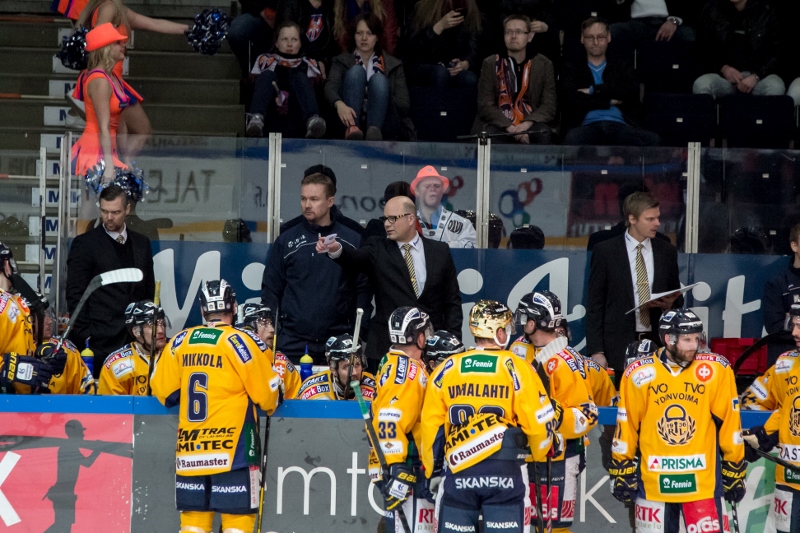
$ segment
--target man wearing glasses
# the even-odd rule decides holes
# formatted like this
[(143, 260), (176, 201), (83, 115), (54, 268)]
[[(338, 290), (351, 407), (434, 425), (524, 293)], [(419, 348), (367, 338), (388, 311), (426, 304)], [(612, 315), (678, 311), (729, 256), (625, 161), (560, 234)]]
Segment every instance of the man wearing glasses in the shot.
[(507, 17), (504, 22), (504, 32), (505, 52), (487, 57), (483, 62), (478, 93), (478, 111), (472, 130), (473, 135), (481, 132), (517, 134), (495, 138), (492, 142), (514, 142), (526, 144), (552, 144), (552, 130), (547, 124), (556, 118), (556, 90), (553, 65), (549, 59), (538, 53), (528, 57), (527, 49), (535, 34), (530, 31), (531, 21), (527, 16), (515, 14)]
[(571, 111), (572, 117), (565, 118), (565, 125), (577, 125), (567, 132), (563, 140), (563, 145), (656, 146), (661, 141), (657, 134), (634, 126), (639, 104), (639, 84), (636, 79), (631, 65), (606, 55), (611, 38), (606, 20), (592, 16), (582, 24), (581, 42), (586, 50), (586, 60), (566, 65), (562, 77), (564, 94), (568, 103), (563, 108)]
[(445, 329), (460, 338), (463, 314), (456, 270), (447, 244), (421, 238), (415, 204), (407, 197), (401, 196), (391, 199), (385, 204), (383, 221), (387, 237), (370, 239), (360, 250), (344, 247), (338, 242), (326, 244), (324, 238), (317, 240), (316, 251), (321, 254), (326, 253), (347, 272), (362, 272), (368, 275), (375, 293), (376, 312), (370, 330), (366, 350), (370, 372), (377, 370), (379, 360), (388, 350), (391, 343), (387, 321), (394, 310), (402, 306), (417, 307), (429, 315), (435, 329)]

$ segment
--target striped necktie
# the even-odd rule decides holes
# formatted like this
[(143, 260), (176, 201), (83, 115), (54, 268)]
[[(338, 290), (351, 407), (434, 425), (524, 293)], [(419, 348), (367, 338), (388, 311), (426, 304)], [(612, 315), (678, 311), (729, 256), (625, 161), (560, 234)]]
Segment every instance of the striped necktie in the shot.
[(404, 257), (410, 276), (414, 291), (416, 297), (419, 297), (419, 289), (416, 276), (413, 259), (410, 253), (411, 244), (407, 243), (403, 245)]
[(125, 240), (122, 234), (120, 234), (116, 239), (116, 241), (120, 244), (124, 244)]
[[(637, 245), (635, 262), (636, 270), (636, 280), (638, 299), (640, 305), (650, 300), (650, 293), (648, 277), (646, 268), (642, 253), (643, 243)], [(641, 323), (647, 328), (651, 326), (649, 311), (648, 307), (639, 309)]]

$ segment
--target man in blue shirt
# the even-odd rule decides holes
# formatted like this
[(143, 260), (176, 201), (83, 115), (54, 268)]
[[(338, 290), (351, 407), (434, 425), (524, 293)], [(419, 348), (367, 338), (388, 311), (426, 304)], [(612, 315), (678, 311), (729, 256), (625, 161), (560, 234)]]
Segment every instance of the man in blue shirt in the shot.
[(582, 24), (581, 41), (586, 50), (587, 61), (574, 64), (566, 64), (563, 75), (563, 87), (568, 109), (573, 112), (572, 121), (576, 126), (568, 131), (563, 140), (564, 145), (656, 146), (660, 141), (658, 134), (636, 127), (634, 118), (639, 106), (639, 86), (632, 66), (618, 60), (607, 58), (606, 54), (611, 38), (606, 20), (592, 16)]

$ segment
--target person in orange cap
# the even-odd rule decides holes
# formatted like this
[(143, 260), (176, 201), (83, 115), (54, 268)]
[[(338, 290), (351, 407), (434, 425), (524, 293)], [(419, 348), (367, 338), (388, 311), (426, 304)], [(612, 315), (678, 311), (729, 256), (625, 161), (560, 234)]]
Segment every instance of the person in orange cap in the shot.
[(418, 218), (421, 224), (423, 236), (430, 239), (445, 242), (452, 248), (474, 248), (476, 243), (476, 232), (472, 223), (465, 218), (446, 209), (441, 203), (442, 198), (449, 188), (450, 183), (447, 177), (439, 175), (434, 166), (428, 165), (420, 170), (411, 184), (411, 188), (417, 199)]
[(86, 106), (86, 125), (80, 139), (72, 148), (73, 173), (81, 176), (101, 161), (105, 163), (103, 181), (109, 181), (115, 177), (114, 167), (128, 167), (117, 156), (117, 131), (122, 110), (131, 105), (134, 100), (141, 101), (141, 97), (119, 77), (112, 72), (114, 65), (125, 57), (127, 37), (123, 35), (110, 23), (104, 23), (91, 30), (86, 36), (86, 49), (89, 53), (88, 67), (79, 78), (76, 90), (81, 92), (85, 98)]

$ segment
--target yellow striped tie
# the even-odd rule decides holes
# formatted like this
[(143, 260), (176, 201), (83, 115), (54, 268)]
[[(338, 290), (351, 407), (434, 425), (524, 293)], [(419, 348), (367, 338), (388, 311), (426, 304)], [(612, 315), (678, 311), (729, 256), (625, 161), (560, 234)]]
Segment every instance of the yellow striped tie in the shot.
[(419, 289), (416, 276), (413, 259), (410, 253), (411, 244), (407, 243), (403, 245), (404, 257), (410, 276), (414, 291), (416, 297), (419, 297)]
[[(650, 293), (648, 277), (646, 268), (642, 253), (643, 244), (641, 243), (637, 246), (635, 262), (637, 278), (636, 282), (637, 286), (637, 292), (640, 305), (650, 300)], [(639, 309), (641, 323), (646, 327), (650, 327), (650, 322), (649, 309), (645, 308)]]

